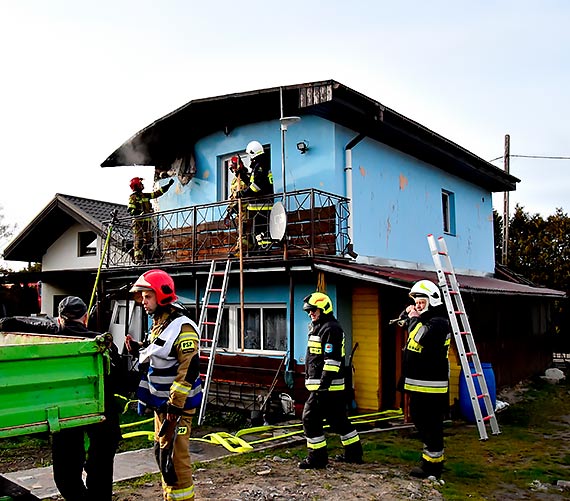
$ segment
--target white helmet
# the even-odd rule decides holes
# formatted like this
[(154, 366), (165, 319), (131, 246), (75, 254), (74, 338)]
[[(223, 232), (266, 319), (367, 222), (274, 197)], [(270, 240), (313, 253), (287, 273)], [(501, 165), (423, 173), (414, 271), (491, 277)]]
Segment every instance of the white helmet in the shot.
[(264, 151), (263, 147), (260, 142), (253, 140), (255, 141), (250, 141), (247, 145), (245, 150), (249, 157), (252, 159), (264, 153)]
[(410, 298), (423, 297), (428, 298), (430, 306), (434, 307), (442, 304), (441, 295), (439, 288), (432, 282), (428, 280), (420, 280), (414, 284), (409, 293)]

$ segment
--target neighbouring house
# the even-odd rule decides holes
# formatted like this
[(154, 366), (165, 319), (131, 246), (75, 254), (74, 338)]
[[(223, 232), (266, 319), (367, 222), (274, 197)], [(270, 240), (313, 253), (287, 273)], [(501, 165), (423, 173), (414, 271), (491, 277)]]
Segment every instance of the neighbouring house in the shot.
[[(332, 297), (335, 313), (347, 332), (347, 355), (354, 349), (354, 388), (358, 409), (375, 410), (399, 407), (401, 397), (395, 390), (400, 371), (404, 332), (388, 323), (409, 303), (408, 290), (415, 281), (425, 278), (437, 281), (426, 235), (444, 236), (452, 258), (482, 360), (493, 364), (498, 386), (511, 384), (544, 369), (551, 362), (552, 310), (555, 302), (565, 298), (562, 292), (518, 282), (497, 274), (494, 257), (492, 193), (515, 190), (518, 179), (443, 137), (374, 100), (333, 80), (251, 91), (191, 101), (136, 133), (102, 162), (102, 167), (146, 165), (155, 167), (155, 188), (175, 179), (175, 185), (156, 202), (152, 225), (152, 243), (146, 251), (146, 264), (134, 264), (132, 257), (131, 217), (118, 217), (112, 225), (109, 252), (101, 272), (100, 297), (108, 290), (114, 298), (147, 269), (160, 267), (173, 275), (182, 303), (198, 312), (212, 259), (232, 261), (210, 397), (213, 404), (256, 410), (278, 372), (277, 391), (289, 394), (300, 407), (305, 397), (303, 378), (308, 318), (302, 309), (302, 298), (318, 288)], [(232, 175), (227, 166), (236, 154), (248, 165), (244, 149), (250, 140), (260, 141), (271, 164), (275, 194), (264, 201), (272, 210), (269, 225), (272, 243), (264, 248), (245, 246), (240, 259), (234, 255), (241, 225), (227, 215)], [(25, 238), (17, 236), (4, 259), (22, 259)], [(456, 357), (452, 355), (452, 401), (457, 399), (459, 368)], [(256, 231), (255, 218), (246, 211), (245, 238)], [(99, 245), (108, 229), (98, 227)], [(44, 260), (53, 250), (44, 246), (42, 256)], [(243, 306), (243, 330), (240, 315)]]

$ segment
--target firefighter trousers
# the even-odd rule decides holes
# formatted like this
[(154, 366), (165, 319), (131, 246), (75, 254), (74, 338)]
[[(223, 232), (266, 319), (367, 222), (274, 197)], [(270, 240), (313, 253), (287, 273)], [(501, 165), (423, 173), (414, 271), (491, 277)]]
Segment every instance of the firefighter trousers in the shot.
[(162, 476), (163, 500), (168, 501), (185, 501), (194, 499), (194, 486), (192, 476), (192, 470), (189, 446), (189, 442), (192, 420), (192, 415), (185, 415), (181, 416), (177, 427), (171, 432), (159, 438), (159, 432), (166, 418), (166, 414), (155, 412), (154, 426), (155, 436), (154, 448), (156, 460)]
[(303, 410), (302, 419), (304, 431), (307, 440), (308, 454), (308, 460), (318, 463), (326, 463), (328, 456), (323, 426), (323, 419), (329, 425), (332, 432), (339, 434), (344, 450), (345, 458), (349, 461), (360, 461), (362, 457), (362, 446), (357, 431), (348, 418), (345, 404), (344, 392), (317, 391), (310, 393)]
[(443, 422), (447, 411), (448, 403), (448, 393), (433, 393), (409, 392), (410, 399), (409, 403), (410, 407), (410, 416), (415, 426), (424, 445), (422, 456), (422, 468), (426, 467), (431, 469), (436, 473), (440, 473), (443, 465), (444, 455), (444, 445)]

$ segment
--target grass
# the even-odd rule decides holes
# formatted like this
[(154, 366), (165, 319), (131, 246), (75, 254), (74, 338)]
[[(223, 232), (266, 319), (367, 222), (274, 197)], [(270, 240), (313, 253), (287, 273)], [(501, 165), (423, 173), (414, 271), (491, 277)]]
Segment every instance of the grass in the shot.
[[(480, 442), (476, 426), (458, 420), (451, 423), (445, 428), (446, 462), (443, 477), (445, 483), (437, 487), (446, 500), (485, 499), (504, 499), (506, 492), (511, 500), (514, 492), (520, 494), (520, 499), (534, 499), (530, 486), (535, 483), (556, 485), (557, 480), (570, 480), (570, 386), (567, 381), (557, 385), (550, 385), (539, 379), (526, 385), (523, 400), (497, 415), (501, 431), (501, 435), (490, 435), (488, 440)], [(380, 433), (363, 434), (362, 438), (366, 462), (407, 471), (418, 462), (421, 444), (415, 435), (407, 431), (385, 431)], [(33, 450), (47, 441), (47, 434), (42, 436), (27, 436), (0, 440), (0, 457), (5, 458), (14, 455), (33, 455)], [(266, 457), (267, 451), (244, 454), (237, 454), (223, 460), (205, 464), (195, 463), (195, 468), (217, 468), (227, 464), (245, 467), (252, 459)], [(242, 415), (228, 414), (209, 417), (208, 422), (225, 429), (238, 429), (246, 426)], [(296, 446), (271, 450), (272, 455), (301, 459), (307, 453), (303, 444)], [(123, 441), (122, 450), (151, 446), (146, 437)], [(331, 456), (342, 450), (337, 435), (330, 435)], [(133, 414), (127, 413), (122, 420), (131, 422), (143, 419)], [(570, 497), (570, 492), (558, 492), (559, 498)], [(140, 427), (151, 430), (152, 423)], [(557, 491), (551, 487), (551, 495), (556, 496)], [(208, 431), (200, 429), (200, 437)], [(137, 482), (145, 482), (144, 477)]]

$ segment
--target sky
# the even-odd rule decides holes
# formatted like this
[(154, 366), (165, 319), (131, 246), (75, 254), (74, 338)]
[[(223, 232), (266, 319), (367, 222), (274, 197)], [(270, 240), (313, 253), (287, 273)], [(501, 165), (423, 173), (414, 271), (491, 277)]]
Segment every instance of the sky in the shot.
[[(283, 85), (334, 79), (421, 124), (489, 161), (503, 155), (505, 134), (511, 135), (510, 173), (521, 180), (509, 197), (511, 210), (519, 203), (528, 212), (549, 216), (558, 208), (570, 213), (570, 160), (526, 159), (514, 155), (570, 156), (569, 126), (570, 108), (570, 2), (563, 0), (477, 0), (411, 0), (405, 1), (367, 0), (212, 1), (182, 0), (0, 0), (0, 166), (2, 173), (0, 200), (2, 222), (21, 230), (59, 193), (125, 204), (130, 192), (128, 181), (135, 176), (153, 178), (152, 167), (100, 168), (100, 164), (118, 147), (145, 126), (192, 100)], [(503, 194), (495, 194), (494, 205), (502, 214)], [(501, 157), (492, 164), (504, 168)]]

